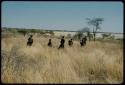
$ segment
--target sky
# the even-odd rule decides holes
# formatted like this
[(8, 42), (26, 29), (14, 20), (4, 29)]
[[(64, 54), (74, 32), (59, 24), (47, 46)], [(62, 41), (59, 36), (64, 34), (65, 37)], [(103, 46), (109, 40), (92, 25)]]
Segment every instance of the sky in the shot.
[(1, 14), (2, 20), (2, 27), (6, 27), (23, 28), (41, 29), (58, 30), (65, 30), (76, 31), (81, 29), (85, 27), (89, 27), (91, 31), (92, 30), (92, 26), (88, 26), (86, 18), (94, 19), (92, 18), (102, 18), (105, 20), (100, 25), (101, 29), (97, 31), (104, 32), (118, 32), (123, 33), (123, 3), (119, 1), (120, 2), (112, 1), (113, 2), (105, 1), (101, 2), (97, 1), (96, 2), (78, 1), (35, 1), (3, 1), (2, 4), (2, 16)]

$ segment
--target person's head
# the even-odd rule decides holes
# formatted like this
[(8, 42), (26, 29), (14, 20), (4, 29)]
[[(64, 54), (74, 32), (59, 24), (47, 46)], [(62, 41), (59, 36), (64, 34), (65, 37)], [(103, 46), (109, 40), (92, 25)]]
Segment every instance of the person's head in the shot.
[(64, 39), (64, 36), (61, 37)]

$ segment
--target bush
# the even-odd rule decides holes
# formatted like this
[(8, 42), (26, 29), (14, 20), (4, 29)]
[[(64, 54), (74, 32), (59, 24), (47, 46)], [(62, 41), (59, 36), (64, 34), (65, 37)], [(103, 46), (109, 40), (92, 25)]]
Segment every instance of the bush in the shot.
[(71, 34), (67, 34), (67, 38), (71, 38), (72, 37)]
[(25, 36), (28, 32), (29, 31), (25, 30), (21, 29), (23, 30), (19, 30), (17, 31)]
[(74, 39), (81, 40), (79, 39), (85, 35), (81, 32), (77, 32), (73, 37)]
[(106, 38), (110, 37), (111, 35), (111, 33), (105, 33), (103, 34), (102, 35), (103, 39)]

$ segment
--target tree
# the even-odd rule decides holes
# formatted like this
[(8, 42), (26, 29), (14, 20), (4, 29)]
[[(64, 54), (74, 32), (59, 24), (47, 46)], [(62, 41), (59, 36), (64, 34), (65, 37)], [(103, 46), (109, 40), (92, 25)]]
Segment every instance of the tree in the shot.
[(100, 23), (101, 25), (103, 20), (104, 22), (104, 19), (102, 18), (97, 18), (89, 19), (91, 18), (87, 18), (85, 19), (89, 21), (87, 23), (89, 24), (87, 25), (92, 25), (93, 27), (94, 40), (95, 42), (96, 33), (99, 28), (100, 30)]

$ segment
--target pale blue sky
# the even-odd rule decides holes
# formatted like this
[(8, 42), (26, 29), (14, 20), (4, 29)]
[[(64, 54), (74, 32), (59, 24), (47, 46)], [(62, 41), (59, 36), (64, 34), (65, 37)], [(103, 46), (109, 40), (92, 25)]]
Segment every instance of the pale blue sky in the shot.
[(34, 29), (38, 28), (42, 29), (59, 30), (79, 30), (84, 27), (87, 27), (88, 25), (85, 19), (88, 18), (99, 18), (97, 17), (104, 18), (103, 24), (102, 22), (101, 26), (101, 30), (98, 31), (111, 32), (123, 32), (123, 3), (121, 2), (113, 2), (115, 1), (109, 2), (97, 2), (73, 1), (75, 2), (71, 1), (70, 2), (64, 1), (41, 1), (37, 2), (33, 1), (25, 2), (27, 1), (5, 1), (3, 2), (2, 3), (2, 27), (10, 27), (29, 28), (34, 28)]

